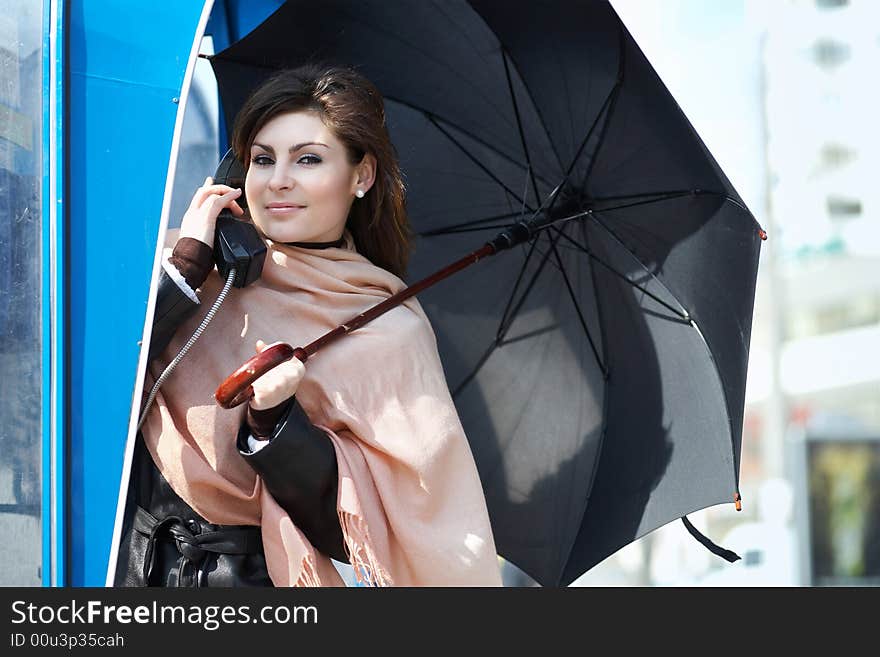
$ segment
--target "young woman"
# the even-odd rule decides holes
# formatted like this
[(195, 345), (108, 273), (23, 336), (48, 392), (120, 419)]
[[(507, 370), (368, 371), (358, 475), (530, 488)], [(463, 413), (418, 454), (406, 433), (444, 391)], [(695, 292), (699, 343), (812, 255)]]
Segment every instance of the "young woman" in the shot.
[[(151, 349), (150, 378), (158, 377), (202, 319), (195, 290), (210, 300), (223, 288), (210, 258), (216, 219), (223, 207), (254, 223), (269, 250), (260, 280), (245, 288), (232, 290), (210, 326), (161, 389), (138, 437), (116, 579), (119, 585), (245, 586), (340, 585), (344, 583), (329, 557), (351, 563), (357, 580), (368, 585), (493, 586), (501, 583), (493, 536), (476, 467), (446, 385), (431, 326), (415, 297), (302, 362), (293, 359), (256, 380), (249, 404), (225, 411), (212, 400), (216, 385), (252, 355), (277, 340), (301, 347), (402, 289), (411, 244), (402, 179), (386, 127), (382, 97), (370, 82), (349, 69), (310, 66), (277, 74), (253, 92), (234, 124), (233, 150), (247, 171), (244, 191), (210, 181), (196, 192), (163, 270)], [(237, 203), (246, 194), (247, 211)]]

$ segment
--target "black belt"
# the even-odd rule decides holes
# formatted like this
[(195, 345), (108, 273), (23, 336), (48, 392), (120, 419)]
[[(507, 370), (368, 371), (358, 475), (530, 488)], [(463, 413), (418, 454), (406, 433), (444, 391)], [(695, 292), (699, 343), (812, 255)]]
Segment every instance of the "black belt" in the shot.
[(180, 516), (171, 515), (160, 520), (138, 505), (134, 519), (134, 530), (149, 538), (144, 559), (143, 570), (144, 586), (150, 586), (150, 577), (156, 557), (155, 543), (158, 539), (168, 536), (174, 539), (177, 549), (181, 556), (178, 561), (177, 586), (182, 586), (182, 576), (187, 565), (193, 568), (193, 582), (196, 587), (201, 586), (198, 568), (208, 553), (236, 555), (262, 554), (261, 528), (254, 526), (229, 526), (222, 529), (203, 532), (197, 522), (186, 523)]

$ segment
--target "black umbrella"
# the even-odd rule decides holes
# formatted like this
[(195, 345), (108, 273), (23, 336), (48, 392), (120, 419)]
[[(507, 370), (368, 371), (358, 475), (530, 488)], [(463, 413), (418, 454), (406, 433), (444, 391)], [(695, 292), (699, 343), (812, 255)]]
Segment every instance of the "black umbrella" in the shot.
[(447, 378), (481, 475), (499, 553), (543, 585), (565, 585), (626, 544), (672, 520), (712, 505), (737, 500), (746, 368), (760, 243), (764, 234), (608, 3), (535, 0), (529, 2), (328, 0), (318, 3), (297, 0), (286, 3), (249, 35), (212, 58), (228, 125), (251, 90), (274, 70), (316, 60), (354, 66), (374, 82), (385, 96), (388, 124), (407, 180), (409, 213), (419, 236), (409, 275), (414, 281), (463, 256), (518, 219), (531, 220), (532, 236), (520, 246), (463, 271), (418, 295), (435, 328)]

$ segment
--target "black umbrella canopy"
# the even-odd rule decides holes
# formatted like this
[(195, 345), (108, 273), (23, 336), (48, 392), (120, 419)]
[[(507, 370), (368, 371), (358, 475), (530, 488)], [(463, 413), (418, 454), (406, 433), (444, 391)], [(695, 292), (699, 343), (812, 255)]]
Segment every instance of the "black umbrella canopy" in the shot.
[(408, 278), (416, 281), (480, 246), (512, 222), (525, 217), (545, 227), (524, 244), (463, 271), (418, 295), (435, 328), (446, 375), (481, 474), (499, 553), (544, 585), (566, 585), (627, 543), (689, 512), (733, 500), (738, 488), (745, 381), (761, 229), (607, 2), (529, 1), (289, 1), (250, 34), (212, 59), (228, 124), (255, 86), (277, 69), (314, 61), (353, 66), (373, 81), (386, 98), (387, 122), (406, 177), (409, 214), (418, 239)]

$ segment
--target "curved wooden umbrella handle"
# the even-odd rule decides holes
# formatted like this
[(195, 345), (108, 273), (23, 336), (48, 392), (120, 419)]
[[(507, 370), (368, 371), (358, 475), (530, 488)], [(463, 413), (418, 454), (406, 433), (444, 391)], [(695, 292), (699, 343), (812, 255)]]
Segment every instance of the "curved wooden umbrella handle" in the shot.
[(279, 343), (269, 346), (246, 362), (222, 382), (215, 392), (215, 399), (220, 406), (227, 409), (233, 408), (249, 400), (253, 395), (252, 383), (265, 373), (284, 362), (296, 357), (305, 363), (306, 357), (306, 352), (300, 348), (295, 349), (287, 343)]

